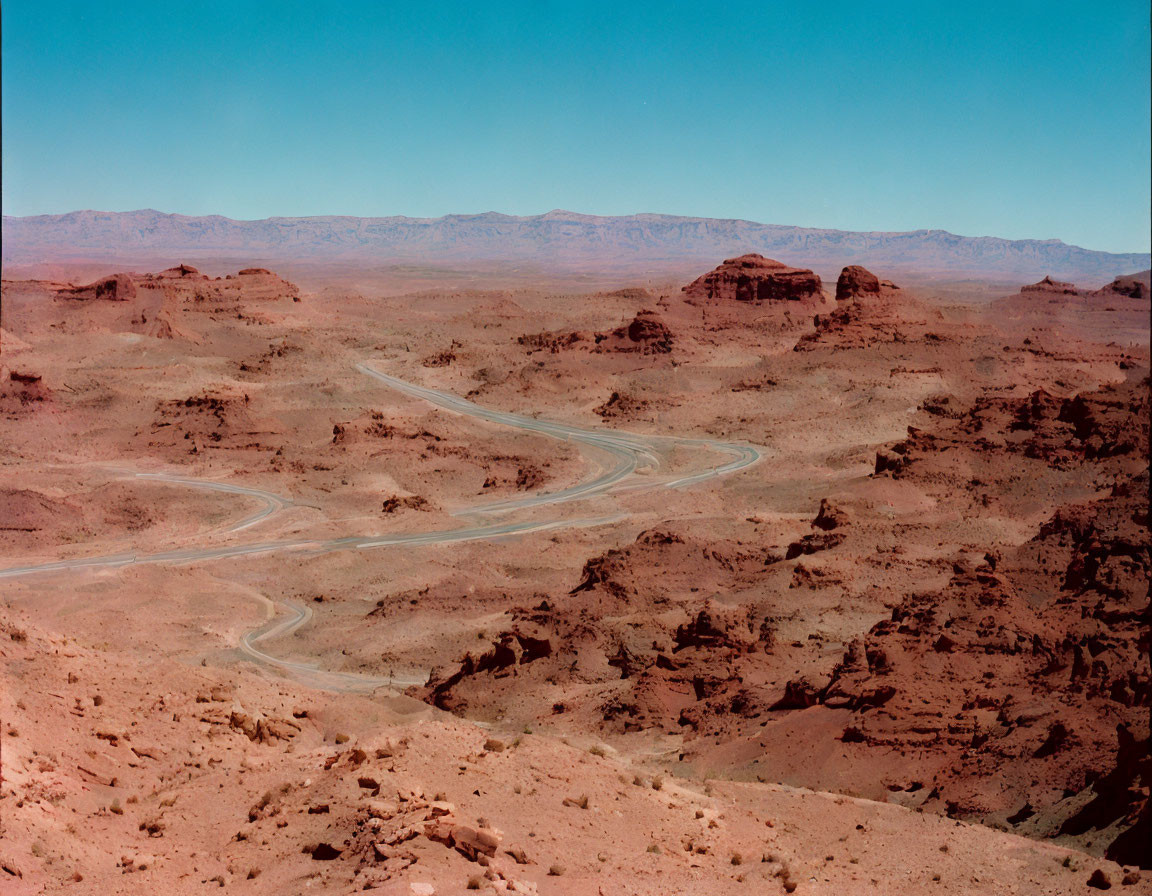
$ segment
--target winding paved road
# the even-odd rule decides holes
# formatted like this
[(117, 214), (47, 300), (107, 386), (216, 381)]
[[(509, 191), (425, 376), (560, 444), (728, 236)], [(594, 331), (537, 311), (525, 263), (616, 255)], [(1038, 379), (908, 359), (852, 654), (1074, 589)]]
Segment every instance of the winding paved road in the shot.
[(135, 478), (181, 485), (193, 488), (220, 491), (255, 498), (265, 504), (261, 510), (228, 526), (225, 531), (230, 532), (240, 531), (260, 522), (277, 512), (293, 504), (291, 500), (264, 490), (207, 480), (201, 480), (160, 473), (134, 473)]
[[(616, 490), (679, 488), (727, 475), (756, 463), (762, 455), (754, 446), (703, 439), (688, 439), (594, 430), (486, 408), (449, 393), (411, 384), (360, 363), (356, 369), (402, 393), (456, 413), (574, 443), (611, 459), (609, 467), (594, 477), (560, 491), (544, 492), (461, 510), (456, 515), (503, 513), (587, 499)], [(262, 541), (138, 554), (134, 553), (75, 559), (0, 569), (0, 580), (56, 571), (213, 560), (273, 552), (296, 550), (312, 553), (397, 546), (420, 546), (487, 540), (554, 529), (601, 524), (622, 519), (619, 514), (611, 517), (478, 524), (437, 531), (319, 539)], [(288, 617), (276, 617), (240, 637), (240, 649), (249, 656), (326, 690), (367, 691), (399, 681), (327, 671), (311, 665), (281, 660), (255, 645), (291, 634), (309, 621), (312, 611), (282, 602), (274, 602)], [(289, 499), (259, 489), (150, 472), (136, 477), (193, 487), (227, 492), (261, 500), (265, 507), (227, 528), (230, 533), (254, 526), (294, 502)], [(654, 476), (668, 451), (681, 446), (730, 456), (731, 460), (690, 474), (668, 477)], [(627, 482), (641, 469), (650, 473), (637, 482)]]

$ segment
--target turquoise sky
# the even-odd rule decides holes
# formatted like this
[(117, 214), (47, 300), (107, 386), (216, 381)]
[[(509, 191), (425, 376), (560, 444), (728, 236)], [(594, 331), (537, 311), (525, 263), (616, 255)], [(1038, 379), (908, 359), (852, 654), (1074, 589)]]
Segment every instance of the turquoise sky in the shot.
[(143, 208), (244, 218), (315, 214), (432, 216), (490, 210), (530, 215), (558, 207), (602, 215), (650, 211), (857, 230), (940, 228), (967, 235), (1060, 239), (1100, 250), (1149, 250), (1149, 31), (1147, 2), (1102, 2), (673, 3), (447, 2), (40, 2), (9, 0), (3, 4), (3, 208), (6, 215)]

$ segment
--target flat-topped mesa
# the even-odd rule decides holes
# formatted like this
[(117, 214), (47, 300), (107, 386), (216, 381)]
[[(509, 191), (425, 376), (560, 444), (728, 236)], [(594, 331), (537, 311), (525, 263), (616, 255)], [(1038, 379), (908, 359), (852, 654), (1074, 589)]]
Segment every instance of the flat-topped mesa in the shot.
[(1059, 294), (1078, 295), (1079, 292), (1073, 283), (1054, 280), (1047, 276), (1039, 282), (1021, 287), (1021, 293), (1034, 292), (1054, 293)]
[(823, 300), (822, 285), (819, 277), (812, 270), (795, 268), (757, 254), (749, 254), (726, 260), (719, 266), (682, 289), (688, 297), (723, 301), (766, 302), (791, 301), (818, 302)]
[(233, 288), (238, 289), (246, 299), (258, 299), (269, 300), (283, 298), (299, 299), (299, 290), (296, 285), (282, 278), (277, 274), (265, 268), (248, 268), (239, 271), (236, 276), (227, 278), (223, 288), (227, 291)]
[(57, 290), (57, 295), (67, 299), (86, 300), (127, 301), (136, 296), (136, 287), (131, 275), (124, 273), (118, 273), (103, 278), (86, 285), (61, 288)]
[(837, 302), (845, 301), (871, 295), (876, 295), (880, 294), (881, 284), (879, 279), (864, 267), (857, 265), (851, 265), (844, 268), (838, 278), (835, 297)]
[(271, 300), (283, 298), (299, 299), (299, 288), (268, 269), (256, 267), (242, 269), (237, 274), (229, 274), (223, 277), (209, 277), (188, 264), (182, 264), (156, 274), (145, 275), (139, 282), (146, 287), (159, 287), (172, 291), (177, 295), (193, 295), (199, 298), (213, 298), (219, 300)]

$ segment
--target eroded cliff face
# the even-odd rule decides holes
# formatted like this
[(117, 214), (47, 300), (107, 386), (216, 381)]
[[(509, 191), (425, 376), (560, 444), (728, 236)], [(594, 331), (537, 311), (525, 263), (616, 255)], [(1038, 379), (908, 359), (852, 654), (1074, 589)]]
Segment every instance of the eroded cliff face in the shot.
[(755, 254), (748, 254), (735, 258), (727, 259), (717, 268), (685, 287), (682, 291), (689, 297), (720, 301), (768, 302), (790, 301), (817, 302), (822, 300), (823, 296), (820, 278), (810, 270), (790, 267), (780, 262)]

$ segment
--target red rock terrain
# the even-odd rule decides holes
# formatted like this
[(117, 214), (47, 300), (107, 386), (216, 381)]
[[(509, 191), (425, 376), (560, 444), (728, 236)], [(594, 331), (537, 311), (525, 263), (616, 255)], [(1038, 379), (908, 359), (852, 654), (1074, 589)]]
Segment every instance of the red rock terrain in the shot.
[(1071, 283), (1055, 281), (1047, 277), (1037, 283), (1022, 288), (1019, 294), (1001, 299), (994, 303), (997, 317), (1009, 332), (1026, 334), (1034, 338), (1051, 332), (1096, 341), (1117, 341), (1123, 344), (1147, 344), (1149, 338), (1150, 276), (1148, 270), (1140, 273), (1118, 278), (1098, 290), (1081, 290)]
[(765, 302), (778, 301), (821, 301), (822, 292), (820, 279), (810, 270), (793, 268), (755, 253), (725, 260), (718, 268), (684, 287), (683, 291), (688, 297), (725, 301)]
[(13, 419), (31, 414), (50, 406), (51, 392), (42, 381), (42, 377), (30, 371), (2, 368), (0, 372), (2, 379), (0, 383), (0, 414)]
[[(22, 893), (248, 892), (561, 893), (1149, 892), (1149, 704), (1148, 344), (1134, 313), (1149, 300), (1140, 274), (1091, 293), (1051, 282), (994, 304), (943, 303), (856, 266), (844, 268), (832, 301), (813, 272), (745, 255), (684, 287), (654, 282), (574, 295), (534, 288), (399, 295), (379, 271), (352, 270), (357, 286), (303, 290), (264, 269), (179, 266), (150, 275), (89, 271), (75, 281), (5, 281), (0, 466), (1, 569), (0, 624), (0, 890)], [(505, 415), (484, 419), (374, 379), (357, 364)], [(721, 477), (706, 474), (737, 457), (716, 444), (756, 450), (759, 460)], [(545, 420), (577, 428), (583, 436), (549, 434)], [(106, 565), (26, 568), (94, 558)]]
[(60, 288), (57, 293), (63, 297), (86, 300), (128, 301), (136, 297), (136, 287), (135, 280), (130, 274), (118, 273), (83, 286), (69, 286)]
[(844, 268), (837, 280), (836, 292), (835, 297), (838, 302), (879, 294), (881, 290), (881, 284), (878, 278), (868, 270), (858, 265), (853, 265)]

